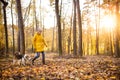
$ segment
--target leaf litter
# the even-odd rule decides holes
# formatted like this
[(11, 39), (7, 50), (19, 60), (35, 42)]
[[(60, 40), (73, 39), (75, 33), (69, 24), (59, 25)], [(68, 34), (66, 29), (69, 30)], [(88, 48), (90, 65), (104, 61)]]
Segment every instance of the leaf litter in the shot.
[(35, 65), (31, 65), (29, 64), (24, 66), (16, 65), (12, 65), (12, 60), (0, 61), (0, 79), (3, 80), (120, 80), (120, 58), (114, 58), (110, 56), (105, 56), (101, 55), (97, 56), (86, 56), (79, 58), (74, 58), (58, 57), (57, 54), (53, 53), (47, 53), (46, 56), (46, 65), (43, 65), (40, 57), (36, 62), (35, 60)]

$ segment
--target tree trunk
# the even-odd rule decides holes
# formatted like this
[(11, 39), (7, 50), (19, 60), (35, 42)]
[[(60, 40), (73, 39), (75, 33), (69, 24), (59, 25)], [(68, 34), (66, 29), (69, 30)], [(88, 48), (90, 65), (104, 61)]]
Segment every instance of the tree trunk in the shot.
[(94, 9), (95, 13), (94, 11), (95, 15), (95, 20), (96, 32), (96, 51), (95, 51), (98, 56), (99, 52), (99, 31), (97, 22), (97, 18), (96, 13), (95, 6), (94, 4)]
[(40, 28), (42, 25), (42, 20), (41, 22), (42, 19), (41, 12), (42, 14), (41, 10), (42, 12), (41, 7), (41, 0), (40, 1), (39, 9), (40, 9), (39, 19), (40, 17), (39, 22), (40, 20), (39, 24)]
[(1, 25), (3, 25), (3, 21), (2, 10), (2, 3), (0, 1), (0, 29), (1, 27), (0, 34), (1, 34), (0, 37), (0, 55), (4, 53), (5, 49), (5, 44), (2, 43), (2, 41), (5, 41), (4, 34), (4, 26)]
[(100, 0), (99, 1), (99, 11), (98, 22), (98, 26), (96, 26), (96, 54), (99, 55), (99, 33), (100, 21)]
[(1, 15), (0, 19), (1, 23), (0, 21), (0, 25), (2, 25), (2, 3), (0, 3), (0, 17)]
[(79, 0), (76, 0), (77, 11), (78, 19), (79, 32), (79, 46), (78, 50), (79, 56), (82, 56), (82, 25), (81, 16), (81, 12), (79, 2)]
[(115, 55), (116, 57), (120, 57), (119, 42), (119, 36), (118, 38), (119, 33), (119, 29), (120, 25), (119, 20), (120, 17), (119, 12), (119, 1), (117, 0), (116, 3), (116, 23), (117, 21), (116, 25), (116, 29), (114, 30), (116, 30), (115, 37)]
[(51, 50), (53, 53), (54, 49), (54, 44), (55, 32), (55, 16), (54, 18), (54, 22), (53, 33), (52, 44), (52, 48)]
[(7, 26), (7, 22), (6, 18), (7, 20), (6, 15), (6, 6), (9, 4), (3, 0), (1, 0), (3, 4), (3, 8), (4, 18), (4, 24), (5, 32), (5, 36), (6, 48), (6, 53), (5, 51), (6, 55), (5, 53), (6, 56), (9, 50), (7, 49), (9, 49), (8, 46), (9, 45), (8, 42), (8, 33)]
[(17, 39), (17, 49), (20, 53), (20, 30), (18, 30)]
[(45, 30), (44, 21), (44, 17), (42, 22), (43, 26), (42, 25), (43, 29), (43, 36), (44, 38)]
[[(89, 45), (89, 28), (87, 28), (87, 55), (89, 55), (89, 48), (90, 50)], [(89, 23), (89, 22), (88, 21), (88, 23)], [(88, 24), (88, 26), (89, 26), (89, 25)]]
[(68, 54), (72, 53), (71, 52), (71, 46), (72, 48), (71, 43), (71, 37), (72, 29), (73, 21), (72, 23), (73, 19), (73, 3), (72, 6), (72, 14), (70, 20), (70, 29), (68, 39)]
[(65, 23), (63, 18), (63, 24), (62, 22), (63, 27), (62, 32), (62, 42), (63, 48), (62, 46), (63, 52), (64, 54), (66, 51), (66, 44), (65, 40), (66, 42), (65, 37)]
[(72, 16), (70, 22), (71, 24), (69, 33), (68, 40), (68, 54), (72, 53), (71, 52), (71, 37), (72, 25)]
[(77, 56), (77, 49), (76, 36), (76, 4), (75, 0), (73, 0), (74, 8), (74, 12), (73, 25), (73, 52), (74, 56)]
[(23, 20), (21, 8), (21, 0), (16, 0), (16, 4), (18, 17), (18, 28), (20, 32), (20, 52), (23, 54), (25, 54), (25, 44), (24, 33), (24, 29)]
[(12, 51), (14, 55), (15, 49), (15, 41), (14, 36), (14, 32), (13, 19), (13, 14), (12, 9), (13, 7), (12, 6), (13, 0), (11, 0), (11, 12), (12, 24), (12, 32), (13, 40), (12, 38), (13, 42), (13, 46), (12, 44), (13, 48), (13, 50)]
[(51, 50), (53, 53), (54, 49), (54, 38), (55, 34), (54, 36), (55, 30), (54, 31), (55, 27), (53, 27), (53, 33), (52, 44), (52, 49)]
[(112, 37), (112, 32), (110, 28), (110, 50), (112, 57), (113, 55), (113, 44), (112, 46), (113, 42)]
[(33, 4), (34, 8), (33, 7), (34, 11), (34, 15), (35, 19), (34, 17), (35, 21), (36, 31), (38, 29), (37, 20), (36, 13), (36, 9), (35, 2), (36, 4), (35, 0), (33, 0)]
[(60, 16), (61, 16), (59, 12), (59, 0), (55, 0), (55, 5), (56, 17), (58, 30), (58, 45), (59, 51), (59, 55), (62, 56), (62, 42), (61, 31), (61, 27)]

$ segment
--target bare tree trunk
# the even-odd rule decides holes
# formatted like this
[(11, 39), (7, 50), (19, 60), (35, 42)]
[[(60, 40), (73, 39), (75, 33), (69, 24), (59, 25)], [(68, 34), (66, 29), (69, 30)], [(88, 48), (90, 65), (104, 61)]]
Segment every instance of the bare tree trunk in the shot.
[(99, 1), (99, 14), (98, 21), (98, 25), (96, 27), (96, 54), (99, 55), (99, 33), (100, 21), (100, 0)]
[(98, 56), (99, 52), (99, 33), (97, 21), (96, 10), (95, 3), (94, 5), (94, 9), (95, 13), (94, 11), (95, 15), (95, 20), (96, 32), (96, 51), (95, 51)]
[(70, 47), (71, 39), (69, 34), (68, 39), (68, 54), (70, 54)]
[[(18, 28), (17, 39), (17, 51), (21, 52), (20, 51), (20, 30)], [(18, 15), (16, 15), (16, 26), (18, 23)]]
[(73, 0), (74, 8), (74, 12), (73, 25), (73, 52), (74, 56), (77, 56), (77, 49), (76, 36), (76, 4), (75, 0)]
[(91, 47), (90, 45), (91, 49), (91, 54), (90, 52), (91, 56), (93, 53), (93, 47), (92, 36), (92, 30), (90, 30), (90, 37)]
[(40, 1), (40, 8), (39, 6), (40, 10), (40, 14), (39, 15), (40, 19), (39, 26), (42, 27), (42, 23), (41, 19), (42, 21), (41, 10), (41, 0)]
[(8, 46), (9, 45), (8, 42), (8, 33), (7, 26), (7, 22), (6, 18), (7, 20), (6, 15), (6, 8), (8, 4), (8, 3), (3, 0), (0, 1), (3, 3), (3, 7), (4, 19), (4, 24), (5, 32), (5, 36), (6, 48), (6, 53), (5, 51), (6, 55), (5, 53), (6, 56), (9, 50), (7, 49), (9, 49)]
[(44, 19), (43, 17), (42, 23), (43, 33), (43, 38), (44, 36), (45, 30), (44, 23)]
[(55, 28), (54, 26), (53, 28), (53, 33), (52, 44), (52, 49), (51, 50), (53, 53), (54, 49), (54, 38), (55, 34), (54, 36), (55, 30), (54, 32)]
[(76, 0), (77, 11), (78, 19), (79, 32), (79, 46), (78, 50), (79, 56), (82, 56), (83, 52), (82, 54), (82, 25), (81, 16), (81, 12), (80, 7), (79, 0)]
[(20, 30), (18, 30), (17, 39), (17, 49), (20, 53)]
[(34, 17), (35, 21), (36, 31), (38, 29), (37, 20), (36, 13), (36, 9), (35, 2), (36, 4), (35, 0), (33, 0), (33, 4), (34, 8), (33, 7), (34, 11), (34, 15), (35, 19)]
[(2, 17), (3, 19), (2, 12), (2, 3), (0, 1), (0, 25), (2, 25), (3, 20)]
[[(109, 30), (111, 32), (109, 33), (110, 39), (110, 55), (113, 56), (113, 38), (112, 33), (113, 35), (112, 30), (111, 26)], [(112, 16), (112, 7), (110, 6), (109, 9), (109, 15)], [(107, 2), (109, 5), (111, 5), (111, 2), (109, 1)]]
[(59, 47), (58, 44), (58, 27), (56, 25), (55, 29), (56, 27), (56, 51), (57, 53), (59, 48), (57, 47)]
[(57, 21), (58, 33), (58, 44), (59, 48), (58, 46), (59, 50), (59, 54), (61, 57), (62, 53), (62, 43), (61, 30), (61, 25), (60, 16), (61, 16), (59, 12), (59, 0), (55, 0), (55, 8)]
[[(2, 41), (5, 41), (4, 34), (4, 26), (0, 26), (1, 30), (0, 31), (1, 36), (0, 37), (0, 55), (4, 53), (5, 49), (5, 44), (2, 43)], [(3, 25), (3, 21), (2, 10), (2, 3), (0, 1), (0, 25)]]
[(13, 42), (13, 50), (12, 51), (14, 55), (15, 49), (15, 41), (14, 36), (14, 32), (13, 19), (13, 14), (12, 10), (13, 6), (12, 8), (13, 0), (11, 0), (11, 12), (12, 24), (12, 32), (13, 38), (12, 36), (13, 40), (12, 38)]
[(98, 30), (98, 26), (96, 26), (96, 54), (99, 55), (99, 35)]
[(69, 34), (68, 39), (68, 54), (72, 53), (71, 52), (71, 38), (72, 26), (72, 16), (70, 22), (71, 22)]
[(54, 18), (54, 22), (53, 33), (52, 44), (52, 48), (51, 50), (53, 53), (54, 49), (54, 44), (55, 32), (55, 16)]
[(16, 0), (16, 4), (18, 17), (18, 26), (20, 33), (20, 52), (23, 54), (25, 54), (25, 44), (24, 33), (24, 29), (23, 20), (21, 8), (21, 0)]
[[(33, 25), (32, 32), (32, 36), (34, 36), (34, 31), (35, 33), (34, 28), (34, 16), (33, 19)], [(32, 46), (32, 50), (34, 53), (33, 44)]]
[(87, 28), (87, 55), (89, 55), (89, 28)]
[(62, 26), (63, 24), (62, 35), (62, 42), (63, 48), (62, 46), (63, 52), (64, 54), (66, 52), (66, 48), (65, 35), (65, 23), (63, 18), (63, 23)]
[(119, 1), (117, 0), (116, 3), (116, 20), (117, 18), (116, 23), (117, 21), (116, 25), (116, 29), (114, 30), (116, 30), (115, 37), (115, 55), (116, 57), (120, 57), (119, 42), (119, 36), (118, 38), (120, 25), (119, 21), (120, 17), (119, 10)]
[(112, 32), (110, 28), (110, 50), (112, 57), (113, 55), (113, 44), (112, 46), (113, 42), (112, 37)]
[(68, 54), (72, 53), (71, 52), (71, 35), (72, 31), (73, 19), (73, 6), (75, 5), (72, 5), (72, 15), (70, 21), (70, 29), (68, 39)]

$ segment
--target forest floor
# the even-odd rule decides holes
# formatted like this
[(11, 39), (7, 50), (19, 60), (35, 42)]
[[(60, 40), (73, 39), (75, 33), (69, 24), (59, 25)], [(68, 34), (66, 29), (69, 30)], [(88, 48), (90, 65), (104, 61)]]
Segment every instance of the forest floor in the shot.
[[(101, 55), (97, 56), (86, 56), (79, 58), (74, 58), (70, 56), (60, 57), (55, 53), (46, 53), (46, 63), (44, 66), (41, 61), (41, 56), (36, 60), (34, 65), (32, 65), (28, 64), (24, 66), (22, 65), (13, 65), (12, 62), (12, 58), (0, 58), (0, 80), (120, 80), (120, 58), (114, 58), (110, 56)], [(34, 54), (30, 54), (32, 58), (34, 55)]]

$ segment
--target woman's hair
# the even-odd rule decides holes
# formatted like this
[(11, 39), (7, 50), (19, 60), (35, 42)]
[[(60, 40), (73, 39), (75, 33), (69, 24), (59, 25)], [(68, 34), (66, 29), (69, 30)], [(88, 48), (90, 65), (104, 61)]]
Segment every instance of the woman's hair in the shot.
[(39, 28), (37, 30), (38, 33), (39, 31), (42, 32), (42, 30), (43, 29)]

